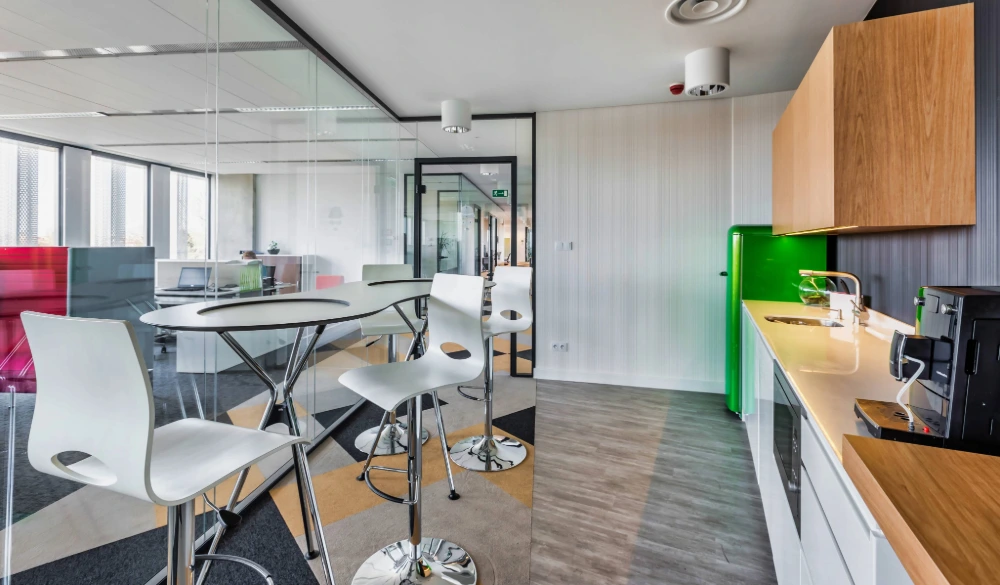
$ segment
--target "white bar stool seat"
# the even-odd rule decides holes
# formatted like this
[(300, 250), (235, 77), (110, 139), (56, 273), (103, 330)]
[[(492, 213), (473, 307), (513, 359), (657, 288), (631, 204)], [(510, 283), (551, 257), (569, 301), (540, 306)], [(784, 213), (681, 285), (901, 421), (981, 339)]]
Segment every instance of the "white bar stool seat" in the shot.
[[(377, 456), (404, 453), (407, 449), (407, 438), (406, 425), (396, 421), (396, 413), (393, 409), (389, 415), (389, 427), (379, 436), (377, 427), (368, 428), (355, 438), (355, 448), (366, 454), (378, 440), (373, 455)], [(388, 363), (396, 363), (398, 354), (396, 335), (412, 333), (410, 328), (394, 308), (390, 308), (374, 315), (360, 320), (362, 335), (366, 337), (377, 336), (387, 336)], [(413, 278), (413, 267), (405, 264), (368, 264), (362, 266), (362, 281), (407, 280)], [(424, 332), (424, 322), (417, 317), (414, 303), (406, 303), (403, 312), (417, 332)], [(421, 442), (425, 443), (429, 436), (426, 430), (421, 429)], [(377, 339), (367, 345), (373, 345)]]
[[(485, 402), (484, 434), (470, 437), (456, 443), (450, 450), (451, 459), (459, 466), (474, 471), (495, 472), (512, 468), (523, 462), (528, 455), (524, 445), (515, 439), (500, 435), (495, 435), (493, 431), (493, 401), (494, 381), (493, 362), (494, 336), (522, 332), (530, 328), (533, 322), (533, 314), (531, 304), (531, 292), (532, 269), (528, 267), (497, 266), (494, 271), (493, 281), (497, 284), (491, 291), (492, 313), (483, 324), (483, 337), (485, 341), (485, 351), (488, 358), (483, 376), (484, 384), (482, 398), (469, 395), (462, 390), (468, 386), (459, 386), (458, 390), (465, 398)], [(516, 347), (512, 347), (509, 356), (511, 361), (516, 360)], [(512, 319), (506, 317), (502, 314), (509, 311), (517, 317)]]
[[(184, 419), (154, 429), (153, 391), (132, 325), (126, 321), (73, 318), (24, 311), (21, 316), (35, 364), (37, 383), (37, 397), (28, 442), (28, 455), (31, 465), (40, 472), (98, 487), (167, 507), (168, 515), (167, 585), (190, 585), (194, 578), (193, 567), (197, 560), (237, 561), (257, 571), (269, 583), (274, 583), (266, 570), (250, 560), (224, 555), (195, 555), (195, 499), (235, 474), (283, 448), (308, 441), (303, 438), (266, 432), (198, 419)], [(90, 456), (72, 465), (64, 465), (57, 457), (65, 452), (83, 452)], [(236, 523), (238, 515), (216, 509), (225, 524)]]
[[(407, 466), (406, 470), (366, 465), (363, 475), (370, 489), (384, 499), (409, 506), (409, 538), (384, 547), (364, 562), (354, 577), (354, 585), (386, 584), (457, 585), (473, 585), (478, 581), (475, 563), (462, 547), (443, 539), (422, 537), (422, 500), (421, 496), (422, 444), (416, 438), (417, 430), (422, 428), (422, 398), (424, 393), (440, 387), (458, 384), (476, 379), (482, 372), (487, 361), (482, 340), (482, 310), (485, 282), (482, 277), (436, 274), (428, 301), (428, 321), (432, 326), (426, 353), (417, 360), (353, 369), (339, 378), (342, 384), (385, 410), (380, 430), (386, 426), (389, 413), (405, 401), (408, 405), (409, 417), (407, 431), (409, 436)], [(373, 485), (369, 475), (371, 469), (407, 473), (409, 488), (407, 498), (399, 498), (386, 494)], [(465, 359), (454, 359), (442, 350), (443, 343), (455, 343), (467, 349), (471, 355)], [(444, 430), (439, 416), (438, 420), (445, 462), (449, 462), (444, 443)]]

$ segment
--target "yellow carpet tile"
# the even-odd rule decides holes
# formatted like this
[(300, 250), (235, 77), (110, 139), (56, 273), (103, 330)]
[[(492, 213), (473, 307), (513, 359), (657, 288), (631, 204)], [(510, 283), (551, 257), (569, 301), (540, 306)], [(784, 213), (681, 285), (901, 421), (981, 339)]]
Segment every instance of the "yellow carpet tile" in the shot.
[[(313, 477), (313, 481), (322, 520), (327, 525), (387, 502), (370, 491), (364, 481), (357, 481), (356, 477), (364, 467), (363, 461)], [(528, 452), (527, 460), (515, 469), (500, 473), (482, 474), (490, 481), (527, 506), (531, 507), (533, 480), (534, 456), (533, 446), (526, 445)], [(293, 536), (301, 536), (304, 532), (294, 476), (290, 474), (270, 493)], [(423, 447), (423, 487), (446, 479), (446, 471), (437, 437), (433, 435)], [(408, 489), (405, 474), (377, 471), (370, 472), (373, 483), (388, 494), (404, 497)], [(448, 433), (449, 444), (453, 445), (464, 438), (482, 433), (482, 428), (479, 424)], [(406, 460), (405, 454), (375, 458), (375, 465), (400, 468), (405, 467)], [(469, 471), (452, 464), (452, 471), (455, 476)]]

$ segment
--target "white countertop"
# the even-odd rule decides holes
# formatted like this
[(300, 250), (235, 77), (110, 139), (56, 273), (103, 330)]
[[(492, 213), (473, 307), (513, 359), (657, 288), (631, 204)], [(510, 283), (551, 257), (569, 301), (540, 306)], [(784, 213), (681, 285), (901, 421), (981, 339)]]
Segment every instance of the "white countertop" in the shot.
[(834, 455), (842, 462), (843, 434), (871, 436), (853, 411), (855, 399), (860, 398), (893, 402), (901, 386), (890, 374), (888, 365), (889, 345), (894, 329), (913, 334), (913, 327), (873, 311), (868, 327), (853, 326), (847, 318), (842, 328), (791, 325), (766, 321), (767, 315), (805, 316), (829, 318), (830, 311), (797, 303), (747, 300), (744, 305), (773, 354), (786, 374), (814, 426)]

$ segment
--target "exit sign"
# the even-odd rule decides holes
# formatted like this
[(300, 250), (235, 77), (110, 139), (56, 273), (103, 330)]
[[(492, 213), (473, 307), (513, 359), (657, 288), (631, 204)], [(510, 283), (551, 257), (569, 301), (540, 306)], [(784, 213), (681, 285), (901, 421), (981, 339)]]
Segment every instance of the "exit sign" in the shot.
[(509, 196), (509, 191), (507, 190), (496, 190), (496, 189), (492, 191), (492, 196), (495, 198), (508, 198)]

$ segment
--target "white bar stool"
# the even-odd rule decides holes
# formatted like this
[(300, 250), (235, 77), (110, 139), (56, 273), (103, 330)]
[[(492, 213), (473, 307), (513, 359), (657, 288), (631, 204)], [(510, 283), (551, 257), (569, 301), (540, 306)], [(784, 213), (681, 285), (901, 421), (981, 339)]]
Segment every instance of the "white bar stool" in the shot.
[[(40, 472), (120, 493), (168, 508), (167, 585), (191, 585), (194, 580), (194, 563), (201, 560), (231, 561), (243, 564), (258, 572), (270, 585), (274, 582), (267, 570), (250, 560), (227, 555), (195, 555), (195, 499), (235, 474), (279, 450), (308, 441), (303, 438), (248, 429), (199, 419), (185, 419), (154, 429), (153, 395), (146, 368), (133, 328), (127, 321), (73, 318), (26, 312), (21, 315), (36, 368), (37, 398), (27, 446), (30, 464)], [(217, 511), (222, 522), (230, 527), (239, 521), (239, 515), (217, 508), (205, 497), (206, 504)], [(66, 466), (57, 459), (60, 453), (83, 452), (90, 457)]]
[[(396, 335), (411, 333), (411, 329), (393, 307), (375, 315), (360, 320), (362, 335), (366, 337), (373, 336), (377, 337), (388, 336), (388, 363), (397, 362), (397, 343)], [(406, 425), (396, 421), (396, 412), (392, 410), (389, 414), (389, 426), (378, 441), (374, 452), (374, 456), (397, 454), (406, 452), (408, 438)], [(405, 264), (374, 264), (362, 266), (362, 281), (408, 280), (413, 278), (413, 267)], [(366, 453), (370, 452), (378, 434), (379, 427), (372, 427), (362, 432), (355, 440), (355, 448)], [(416, 316), (415, 303), (406, 303), (403, 313), (418, 332), (423, 332), (423, 321)], [(425, 429), (421, 429), (421, 442), (425, 443), (430, 435)], [(411, 343), (411, 347), (407, 354), (411, 353), (415, 344)], [(378, 339), (369, 343), (366, 347), (373, 345)]]
[[(482, 277), (436, 274), (428, 302), (428, 321), (433, 324), (426, 353), (418, 360), (354, 369), (342, 375), (339, 382), (382, 408), (388, 413), (404, 402), (408, 404), (409, 420), (407, 431), (409, 436), (407, 469), (366, 466), (363, 476), (370, 489), (385, 500), (409, 506), (409, 538), (386, 546), (365, 561), (354, 577), (354, 585), (386, 584), (457, 585), (475, 585), (477, 578), (475, 563), (462, 547), (443, 539), (422, 537), (422, 444), (416, 440), (416, 430), (422, 428), (422, 396), (426, 392), (476, 379), (482, 372), (487, 361), (482, 340), (482, 307), (485, 281)], [(407, 498), (394, 497), (376, 488), (370, 478), (370, 469), (407, 473), (409, 489)], [(445, 343), (455, 343), (467, 349), (471, 355), (465, 359), (453, 359), (440, 347)], [(444, 446), (444, 430), (439, 419), (439, 432)], [(380, 430), (389, 423), (385, 415)], [(443, 455), (447, 465), (448, 459), (446, 451)]]
[[(493, 280), (497, 285), (491, 289), (492, 313), (483, 326), (487, 359), (484, 375), (484, 388), (475, 387), (484, 392), (482, 399), (468, 394), (461, 389), (473, 387), (459, 386), (457, 391), (467, 398), (485, 403), (484, 434), (465, 438), (450, 449), (451, 459), (458, 465), (469, 470), (491, 472), (502, 471), (516, 466), (525, 460), (527, 451), (523, 444), (512, 438), (493, 434), (493, 362), (494, 336), (525, 331), (532, 326), (533, 318), (530, 294), (532, 267), (497, 266), (494, 272)], [(508, 319), (501, 314), (506, 311), (511, 311), (519, 316), (515, 319)], [(510, 350), (510, 361), (516, 360), (516, 347)]]

